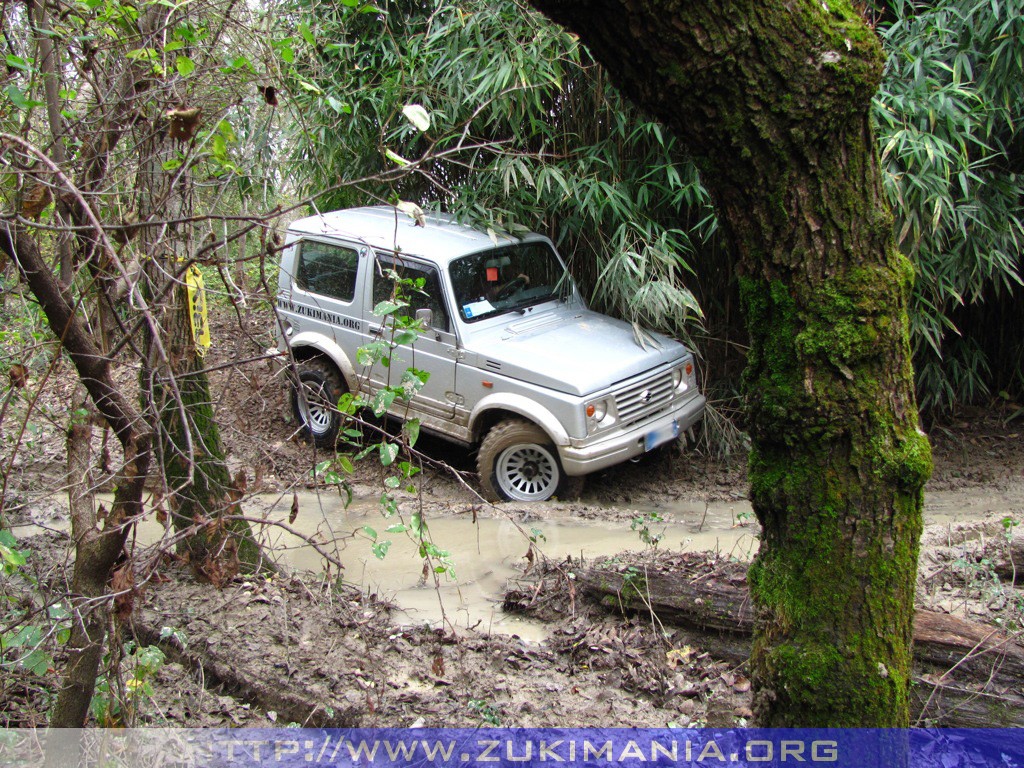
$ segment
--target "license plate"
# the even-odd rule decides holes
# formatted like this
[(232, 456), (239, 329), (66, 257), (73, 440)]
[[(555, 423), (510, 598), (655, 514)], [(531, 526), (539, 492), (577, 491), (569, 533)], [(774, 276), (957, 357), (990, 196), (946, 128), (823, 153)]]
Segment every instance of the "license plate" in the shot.
[(650, 451), (659, 446), (673, 439), (678, 438), (680, 432), (678, 422), (674, 421), (673, 422), (657, 430), (652, 431), (646, 434), (644, 439), (645, 447), (645, 451)]

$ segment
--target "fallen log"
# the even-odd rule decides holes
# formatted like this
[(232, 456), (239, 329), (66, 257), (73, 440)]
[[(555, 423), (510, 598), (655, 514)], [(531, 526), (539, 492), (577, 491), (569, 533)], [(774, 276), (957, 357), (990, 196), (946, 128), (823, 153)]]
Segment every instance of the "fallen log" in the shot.
[[(661, 623), (699, 632), (702, 649), (727, 660), (744, 661), (749, 657), (749, 639), (754, 629), (754, 614), (746, 582), (746, 565), (698, 553), (660, 554), (630, 563), (601, 561), (575, 574), (583, 591), (611, 610), (655, 616)], [(1024, 680), (1024, 649), (1017, 638), (990, 626), (923, 609), (915, 613), (913, 706), (918, 723), (947, 727), (1024, 727), (1024, 697), (1020, 681)]]

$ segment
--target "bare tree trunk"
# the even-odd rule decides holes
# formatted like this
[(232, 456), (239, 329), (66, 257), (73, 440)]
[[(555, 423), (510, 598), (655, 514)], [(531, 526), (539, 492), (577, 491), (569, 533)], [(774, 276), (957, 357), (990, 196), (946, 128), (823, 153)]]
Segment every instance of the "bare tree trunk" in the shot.
[[(49, 723), (54, 728), (78, 728), (84, 725), (95, 684), (105, 631), (102, 609), (108, 599), (107, 587), (113, 567), (123, 553), (125, 540), (134, 522), (142, 514), (142, 492), (150, 461), (150, 434), (130, 400), (124, 396), (112, 379), (109, 360), (95, 344), (66, 294), (41, 257), (35, 240), (19, 229), (0, 231), (0, 248), (14, 260), (46, 315), (50, 328), (68, 353), (94, 405), (118, 438), (123, 448), (124, 462), (116, 474), (116, 490), (111, 508), (104, 519), (98, 520), (80, 498), (74, 499), (72, 527), (76, 545), (76, 556), (72, 581), (73, 603), (76, 608), (68, 645), (69, 665)], [(69, 472), (82, 472), (83, 446), (90, 430), (86, 425), (73, 422), (69, 436)]]
[[(67, 166), (67, 155), (64, 145), (64, 124), (60, 109), (59, 92), (59, 69), (51, 37), (52, 31), (48, 20), (45, 2), (33, 0), (30, 4), (30, 13), (38, 30), (37, 37), (37, 46), (39, 53), (39, 64), (43, 79), (47, 115), (50, 126), (52, 145), (50, 152), (54, 161), (61, 167)], [(60, 278), (65, 285), (70, 285), (73, 278), (74, 266), (71, 253), (70, 234), (64, 230), (57, 233), (57, 248), (59, 260)], [(58, 216), (57, 226), (62, 230), (70, 220), (69, 207), (61, 197), (57, 195), (56, 204)]]

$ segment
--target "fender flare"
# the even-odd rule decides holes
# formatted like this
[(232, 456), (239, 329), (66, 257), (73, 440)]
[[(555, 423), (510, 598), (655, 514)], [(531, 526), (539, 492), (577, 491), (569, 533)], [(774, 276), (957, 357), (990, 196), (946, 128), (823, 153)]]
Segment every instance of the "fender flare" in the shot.
[(570, 438), (561, 423), (549, 410), (530, 398), (515, 393), (494, 393), (483, 398), (472, 409), (469, 419), (470, 433), (475, 434), (477, 426), (482, 416), (489, 411), (500, 410), (514, 413), (524, 417), (544, 430), (557, 446), (570, 446)]
[(321, 334), (312, 332), (302, 332), (287, 340), (288, 349), (312, 348), (329, 358), (337, 367), (342, 374), (350, 391), (354, 392), (358, 391), (358, 378), (354, 367), (348, 356), (337, 343)]

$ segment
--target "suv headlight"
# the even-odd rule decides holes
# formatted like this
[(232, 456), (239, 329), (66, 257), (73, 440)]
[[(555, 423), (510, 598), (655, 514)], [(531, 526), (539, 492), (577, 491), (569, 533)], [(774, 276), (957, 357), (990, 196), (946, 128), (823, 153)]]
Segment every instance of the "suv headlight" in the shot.
[(673, 392), (677, 394), (687, 391), (693, 384), (693, 365), (691, 361), (688, 361), (683, 365), (672, 370), (672, 378)]
[(609, 411), (609, 403), (607, 399), (602, 399), (585, 404), (585, 411), (589, 424), (594, 428), (608, 417)]

